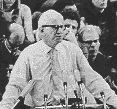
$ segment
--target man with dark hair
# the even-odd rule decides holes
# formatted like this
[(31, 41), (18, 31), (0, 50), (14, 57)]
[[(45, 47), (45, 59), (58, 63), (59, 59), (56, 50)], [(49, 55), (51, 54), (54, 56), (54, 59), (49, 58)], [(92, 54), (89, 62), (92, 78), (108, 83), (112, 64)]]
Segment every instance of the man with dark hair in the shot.
[(75, 9), (77, 9), (75, 6), (75, 5), (71, 6), (66, 6), (61, 12), (61, 13), (66, 21), (66, 19), (68, 19), (72, 21), (76, 21), (77, 23), (78, 24), (76, 29), (78, 30), (80, 26), (80, 19), (79, 12)]
[(64, 39), (74, 43), (74, 44), (78, 45), (77, 40), (77, 32), (80, 26), (80, 17), (76, 7), (75, 6), (75, 5), (71, 6), (67, 6), (62, 10), (61, 14), (63, 15), (65, 22), (66, 33), (66, 37)]

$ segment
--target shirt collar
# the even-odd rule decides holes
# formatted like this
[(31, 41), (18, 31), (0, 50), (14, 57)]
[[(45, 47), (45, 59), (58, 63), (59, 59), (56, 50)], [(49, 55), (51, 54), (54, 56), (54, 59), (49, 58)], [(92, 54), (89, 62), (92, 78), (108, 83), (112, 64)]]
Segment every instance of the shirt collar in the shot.
[[(43, 40), (41, 40), (40, 43), (41, 43), (41, 47), (45, 54), (47, 54), (52, 48), (45, 44)], [(58, 52), (62, 50), (60, 49), (64, 48), (62, 46), (62, 42), (65, 42), (63, 41), (61, 42), (58, 44), (57, 44), (55, 48)]]
[(43, 40), (40, 41), (42, 50), (45, 52), (46, 55), (52, 48), (45, 44)]

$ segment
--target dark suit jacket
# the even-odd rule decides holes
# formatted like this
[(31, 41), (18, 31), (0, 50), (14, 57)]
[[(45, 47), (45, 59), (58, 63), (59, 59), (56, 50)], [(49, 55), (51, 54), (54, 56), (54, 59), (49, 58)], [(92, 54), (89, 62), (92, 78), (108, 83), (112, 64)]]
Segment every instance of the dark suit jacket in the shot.
[(13, 60), (11, 54), (7, 49), (4, 42), (5, 42), (5, 39), (1, 39), (0, 42), (0, 94), (3, 94), (5, 90), (5, 87), (8, 82), (8, 78), (7, 73), (8, 75), (8, 70), (9, 64), (12, 64), (13, 62)]
[(109, 59), (105, 56), (99, 52), (96, 58), (93, 62), (89, 60), (88, 59), (89, 63), (93, 69), (97, 72), (104, 78), (105, 78), (109, 75), (110, 75), (111, 70), (110, 63), (110, 59)]

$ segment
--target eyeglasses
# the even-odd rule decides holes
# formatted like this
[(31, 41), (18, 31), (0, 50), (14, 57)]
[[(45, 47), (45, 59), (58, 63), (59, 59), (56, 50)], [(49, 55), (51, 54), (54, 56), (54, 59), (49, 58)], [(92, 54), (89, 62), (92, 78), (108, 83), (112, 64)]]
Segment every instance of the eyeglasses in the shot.
[(92, 41), (82, 41), (82, 43), (86, 46), (90, 47), (92, 44), (93, 43), (97, 44), (98, 42), (99, 44), (99, 40), (94, 40)]
[(51, 27), (57, 30), (60, 28), (63, 28), (65, 26), (63, 25), (42, 25), (42, 27)]

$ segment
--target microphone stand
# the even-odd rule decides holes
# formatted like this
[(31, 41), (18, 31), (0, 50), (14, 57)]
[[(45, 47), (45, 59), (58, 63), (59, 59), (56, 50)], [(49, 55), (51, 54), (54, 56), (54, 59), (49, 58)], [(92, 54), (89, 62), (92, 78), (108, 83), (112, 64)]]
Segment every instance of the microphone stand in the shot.
[(74, 90), (74, 93), (76, 97), (76, 101), (78, 101), (74, 103), (73, 107), (76, 106), (74, 107), (80, 109), (80, 104), (81, 100), (77, 93), (77, 90)]
[(48, 98), (47, 94), (44, 94), (44, 98), (45, 104), (45, 109), (47, 109), (47, 98)]
[(106, 101), (105, 97), (104, 92), (100, 92), (100, 94), (103, 100), (104, 109), (107, 109)]
[(83, 93), (82, 81), (78, 81), (78, 83), (80, 90), (81, 97), (83, 106), (83, 109), (85, 109), (85, 97)]
[(65, 94), (65, 101), (66, 109), (68, 109), (68, 102), (67, 89), (67, 82), (65, 82), (63, 83)]
[(16, 102), (12, 108), (13, 109), (17, 109), (21, 107), (19, 106), (23, 103), (21, 102), (24, 102), (25, 96), (31, 91), (33, 87), (36, 82), (36, 81), (32, 79), (32, 81), (31, 79), (22, 91)]

